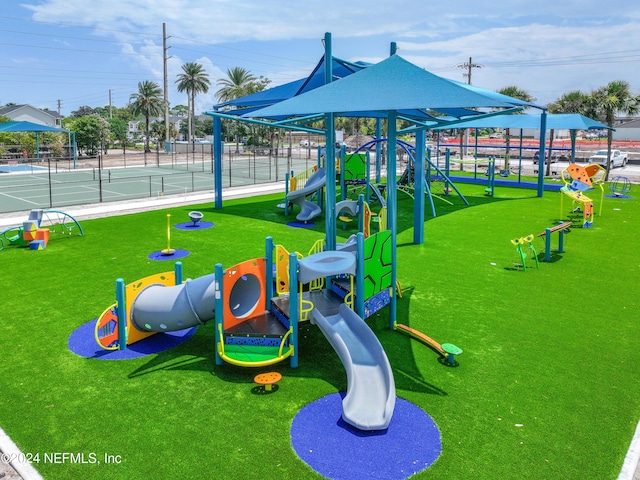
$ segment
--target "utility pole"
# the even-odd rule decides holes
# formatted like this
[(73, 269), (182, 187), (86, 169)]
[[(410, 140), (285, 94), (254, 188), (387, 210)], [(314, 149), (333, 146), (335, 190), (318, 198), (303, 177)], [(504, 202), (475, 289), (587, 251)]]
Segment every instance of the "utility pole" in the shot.
[(113, 118), (112, 111), (112, 92), (110, 88), (109, 91), (109, 118), (111, 119)]
[(484, 66), (485, 65), (477, 64), (473, 63), (472, 58), (473, 57), (469, 57), (469, 61), (462, 64), (460, 64), (456, 65), (457, 68), (466, 70), (466, 72), (462, 74), (467, 80), (467, 84), (471, 85), (472, 83), (471, 79), (472, 77), (472, 69), (475, 68), (483, 68)]
[(57, 111), (58, 115), (61, 115), (61, 101), (59, 98), (57, 101)]
[[(455, 67), (466, 70), (466, 73), (463, 73), (463, 77), (466, 77), (467, 80), (467, 84), (471, 85), (472, 73), (472, 68), (482, 68), (484, 65), (473, 63), (472, 58), (473, 57), (469, 57), (469, 61), (462, 64), (459, 64)], [(468, 145), (468, 131), (469, 130), (465, 129), (464, 136), (464, 141), (465, 145)], [(462, 144), (461, 148), (460, 156), (462, 161), (463, 153)], [(465, 146), (464, 150), (466, 155), (467, 146)], [(460, 142), (462, 143), (462, 138)]]
[(168, 49), (167, 44), (166, 25), (163, 21), (163, 58), (164, 80), (164, 89), (165, 111), (165, 149), (169, 142), (169, 110), (168, 87), (168, 58), (167, 53)]

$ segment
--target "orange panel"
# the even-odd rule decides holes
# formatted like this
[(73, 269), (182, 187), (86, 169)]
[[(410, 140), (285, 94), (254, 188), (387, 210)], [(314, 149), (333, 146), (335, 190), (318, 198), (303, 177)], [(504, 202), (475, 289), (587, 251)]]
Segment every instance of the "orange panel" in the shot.
[(223, 281), (223, 329), (226, 330), (258, 314), (262, 314), (266, 309), (266, 264), (265, 259), (260, 258), (245, 261), (225, 270)]
[(575, 164), (571, 164), (567, 169), (572, 179), (576, 180), (589, 186), (589, 187), (593, 186), (591, 181), (590, 176), (585, 168), (585, 167)]
[(38, 228), (35, 233), (35, 239), (38, 240), (43, 240), (46, 248), (46, 246), (47, 246), (50, 234), (50, 230), (47, 228)]

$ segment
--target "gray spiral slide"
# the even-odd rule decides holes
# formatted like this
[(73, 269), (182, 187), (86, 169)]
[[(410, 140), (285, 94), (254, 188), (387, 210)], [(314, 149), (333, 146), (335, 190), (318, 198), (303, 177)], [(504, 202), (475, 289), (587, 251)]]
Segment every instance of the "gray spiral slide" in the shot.
[(296, 217), (297, 220), (302, 221), (307, 221), (319, 215), (322, 212), (320, 206), (313, 202), (306, 200), (306, 197), (314, 193), (326, 185), (326, 172), (324, 168), (319, 168), (309, 178), (303, 188), (287, 193), (287, 200), (299, 206), (301, 211)]
[[(363, 319), (345, 304), (341, 304), (338, 313), (325, 317), (316, 307), (311, 313), (311, 323), (317, 325), (337, 353), (345, 368), (347, 375), (347, 393), (342, 402), (342, 418), (349, 424), (361, 430), (382, 430), (387, 428), (391, 420), (395, 406), (396, 394), (393, 373), (384, 349), (376, 336)], [(326, 251), (299, 260), (299, 279), (303, 284), (315, 278), (343, 273), (355, 273), (355, 256), (348, 252)]]
[(215, 317), (215, 274), (210, 274), (173, 286), (151, 285), (142, 290), (134, 299), (131, 309), (131, 321), (139, 329), (143, 331), (166, 332), (180, 330), (203, 324)]

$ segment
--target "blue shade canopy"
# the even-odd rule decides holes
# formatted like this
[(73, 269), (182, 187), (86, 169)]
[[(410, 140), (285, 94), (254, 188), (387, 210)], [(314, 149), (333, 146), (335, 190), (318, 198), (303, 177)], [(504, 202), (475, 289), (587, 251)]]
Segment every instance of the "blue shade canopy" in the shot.
[(26, 121), (11, 121), (13, 122), (0, 123), (0, 133), (7, 132), (64, 132), (68, 134), (69, 130), (62, 129), (34, 123)]
[[(454, 128), (494, 128), (539, 129), (541, 124), (541, 114), (524, 114), (522, 115), (499, 115), (487, 118), (471, 119), (467, 121), (455, 124)], [(574, 129), (578, 130), (597, 129), (610, 129), (608, 126), (590, 118), (580, 114), (547, 114), (547, 120), (546, 125), (547, 129)], [(445, 126), (438, 128), (448, 128)]]
[(518, 105), (514, 98), (511, 102), (491, 97), (475, 92), (456, 83), (433, 74), (411, 63), (396, 54), (378, 63), (338, 81), (257, 111), (247, 114), (246, 117), (261, 118), (328, 113), (382, 112), (419, 109), (429, 109), (437, 111), (446, 111), (446, 109), (495, 107), (508, 108)]
[[(304, 78), (239, 98), (220, 104), (221, 107), (265, 107), (285, 100), (317, 88), (325, 84), (325, 76), (324, 72), (325, 64), (324, 55), (313, 70), (310, 75)], [(370, 66), (371, 64), (364, 62), (349, 62), (333, 57), (332, 60), (332, 66), (333, 80), (338, 80)]]
[(472, 91), (494, 99), (507, 102), (517, 106), (527, 107), (531, 107), (540, 108), (536, 104), (519, 99), (515, 98), (493, 91), (472, 85), (453, 80), (450, 81)]

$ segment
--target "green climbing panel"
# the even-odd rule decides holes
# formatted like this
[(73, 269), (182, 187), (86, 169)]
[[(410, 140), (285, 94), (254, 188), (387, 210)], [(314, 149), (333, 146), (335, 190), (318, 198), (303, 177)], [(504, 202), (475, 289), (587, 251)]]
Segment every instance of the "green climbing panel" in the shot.
[(389, 230), (380, 232), (365, 239), (364, 246), (364, 264), (365, 280), (364, 287), (365, 299), (368, 299), (385, 289), (391, 287), (392, 253), (391, 232)]

